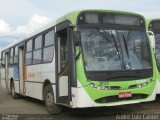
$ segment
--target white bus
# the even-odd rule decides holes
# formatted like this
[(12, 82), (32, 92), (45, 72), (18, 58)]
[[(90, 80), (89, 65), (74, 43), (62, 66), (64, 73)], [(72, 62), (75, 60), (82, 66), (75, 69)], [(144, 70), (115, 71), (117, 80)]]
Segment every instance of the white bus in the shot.
[(1, 51), (2, 65), (1, 73), (2, 75), (1, 80), (3, 86), (11, 91), (13, 98), (18, 98), (19, 95), (32, 97), (40, 100), (44, 100), (47, 109), (50, 114), (54, 114), (59, 113), (62, 109), (61, 105), (73, 108), (95, 107), (104, 106), (112, 106), (126, 104), (136, 103), (154, 100), (156, 95), (155, 84), (156, 84), (155, 77), (155, 73), (153, 67), (153, 52), (150, 46), (149, 40), (146, 32), (145, 23), (143, 16), (136, 14), (127, 12), (104, 10), (83, 10), (81, 11), (76, 11), (63, 16), (54, 23), (32, 34), (28, 35), (25, 39), (7, 47)]

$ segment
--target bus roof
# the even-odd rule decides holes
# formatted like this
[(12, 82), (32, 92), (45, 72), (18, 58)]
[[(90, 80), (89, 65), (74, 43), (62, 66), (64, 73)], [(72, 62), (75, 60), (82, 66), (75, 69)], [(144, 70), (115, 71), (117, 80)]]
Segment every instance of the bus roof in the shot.
[(106, 12), (119, 13), (123, 14), (134, 15), (142, 17), (143, 19), (145, 18), (141, 15), (136, 13), (123, 11), (111, 10), (104, 10), (96, 9), (93, 9), (89, 10), (79, 10), (71, 12), (63, 16), (58, 19), (57, 18), (56, 24), (60, 23), (66, 20), (70, 20), (72, 24), (76, 24), (77, 20), (76, 22), (77, 19), (74, 19), (78, 17), (77, 16), (82, 12), (88, 12), (86, 11), (91, 12), (93, 11), (94, 13), (95, 11), (98, 12)]
[(130, 12), (121, 11), (113, 10), (104, 10), (96, 9), (92, 9), (90, 10), (79, 10), (71, 12), (61, 17), (55, 21), (51, 22), (47, 25), (43, 27), (40, 28), (34, 32), (33, 32), (29, 34), (25, 35), (23, 39), (17, 40), (17, 41), (10, 44), (0, 50), (1, 51), (5, 50), (21, 42), (31, 38), (32, 37), (52, 27), (64, 21), (68, 20), (74, 25), (76, 25), (78, 15), (82, 12), (93, 12), (91, 11), (96, 12), (94, 11), (99, 12), (107, 12), (118, 13), (123, 14), (134, 15), (142, 17), (143, 19), (145, 18), (141, 15), (136, 13)]

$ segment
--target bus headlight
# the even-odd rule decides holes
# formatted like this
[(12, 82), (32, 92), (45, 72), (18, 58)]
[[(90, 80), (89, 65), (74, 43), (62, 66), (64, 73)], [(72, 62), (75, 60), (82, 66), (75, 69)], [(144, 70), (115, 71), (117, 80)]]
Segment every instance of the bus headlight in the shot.
[(145, 83), (139, 84), (136, 86), (139, 88), (146, 86), (148, 83), (146, 81)]
[(109, 87), (108, 86), (104, 86), (98, 85), (97, 88), (99, 90), (109, 90)]
[(150, 80), (152, 79), (148, 80), (148, 83), (151, 83), (152, 80)]
[(137, 87), (140, 88), (143, 86), (140, 84), (138, 84)]
[(109, 90), (109, 86), (108, 88), (106, 85), (105, 90)]
[(144, 83), (143, 86), (146, 86), (148, 84)]
[(98, 90), (102, 90), (102, 86), (100, 85), (98, 85), (97, 88)]
[(95, 86), (95, 84), (94, 83), (90, 83), (90, 87), (94, 88)]
[(98, 85), (92, 82), (91, 81), (89, 85), (91, 88), (95, 88), (99, 90), (109, 90), (109, 86), (101, 85), (100, 84)]
[(101, 89), (104, 90), (107, 88), (104, 86), (103, 85)]

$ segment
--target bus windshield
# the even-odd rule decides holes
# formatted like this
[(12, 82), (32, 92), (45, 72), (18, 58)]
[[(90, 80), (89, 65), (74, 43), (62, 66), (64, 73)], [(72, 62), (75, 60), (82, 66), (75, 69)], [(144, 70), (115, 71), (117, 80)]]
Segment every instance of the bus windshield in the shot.
[(149, 26), (149, 30), (150, 30), (154, 33), (155, 45), (155, 50), (156, 60), (159, 72), (160, 70), (160, 21), (159, 20), (155, 20), (151, 22)]
[(160, 68), (159, 69), (160, 66), (160, 33), (156, 32), (155, 32), (154, 36), (155, 34), (155, 51), (157, 63), (159, 70)]
[(149, 44), (147, 36), (145, 31), (135, 30), (123, 30), (109, 29), (103, 28), (105, 29), (89, 28), (82, 28), (80, 29), (81, 37), (81, 43), (83, 51), (84, 60), (86, 71), (124, 71), (141, 70), (148, 69), (152, 68), (152, 64), (150, 55)]

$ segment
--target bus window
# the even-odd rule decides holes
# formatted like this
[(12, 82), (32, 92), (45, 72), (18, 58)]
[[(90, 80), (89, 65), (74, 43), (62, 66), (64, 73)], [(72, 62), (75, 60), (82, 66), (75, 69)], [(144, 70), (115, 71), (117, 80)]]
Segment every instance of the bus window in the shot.
[(64, 38), (62, 38), (61, 41), (61, 49), (60, 47), (61, 52), (60, 55), (61, 53), (60, 59), (61, 57), (61, 68), (62, 70), (65, 66), (66, 65), (68, 56), (67, 57), (68, 53), (67, 40)]
[(32, 64), (32, 40), (31, 40), (27, 42), (26, 47), (25, 61), (26, 66), (27, 65)]
[(54, 46), (49, 46), (51, 47), (44, 48), (43, 53), (43, 62), (51, 62), (53, 58), (54, 54), (53, 52)]
[(32, 51), (32, 40), (31, 40), (27, 42), (27, 49), (26, 47), (27, 51), (28, 52)]
[(3, 52), (2, 55), (2, 68), (5, 68), (5, 52)]
[(51, 62), (53, 58), (54, 54), (54, 49), (53, 51), (54, 47), (53, 44), (54, 46), (54, 31), (53, 30), (45, 34), (44, 44), (43, 55), (43, 62)]
[(45, 35), (45, 39), (44, 46), (48, 46), (54, 44), (54, 31), (53, 30), (51, 31), (46, 34)]
[(42, 35), (40, 36), (36, 38), (35, 38), (34, 42), (34, 46), (33, 57), (33, 64), (36, 64), (41, 63), (42, 57)]
[(28, 65), (32, 63), (32, 52), (28, 53), (26, 53), (25, 58), (25, 64)]
[(42, 47), (42, 36), (40, 36), (36, 38), (35, 39), (34, 49), (38, 49)]
[(18, 46), (15, 47), (14, 56), (14, 64), (17, 64), (18, 62)]
[(41, 63), (41, 57), (42, 59), (41, 55), (42, 57), (42, 52), (41, 51), (43, 50), (40, 49), (33, 52), (33, 64)]
[(13, 48), (11, 48), (10, 51), (10, 56), (9, 60), (10, 58), (9, 62), (9, 66), (12, 66), (13, 64)]
[(59, 48), (59, 53), (60, 51), (59, 56), (60, 70), (61, 72), (64, 71), (65, 68), (67, 71), (63, 74), (65, 75), (69, 74), (68, 73), (67, 64), (68, 66), (68, 60), (67, 62), (68, 58), (68, 51), (67, 36), (67, 30), (65, 30), (61, 32), (58, 34), (58, 38), (59, 42), (58, 40), (59, 43), (58, 43), (60, 47)]

